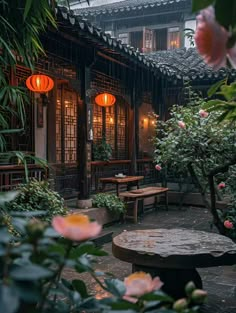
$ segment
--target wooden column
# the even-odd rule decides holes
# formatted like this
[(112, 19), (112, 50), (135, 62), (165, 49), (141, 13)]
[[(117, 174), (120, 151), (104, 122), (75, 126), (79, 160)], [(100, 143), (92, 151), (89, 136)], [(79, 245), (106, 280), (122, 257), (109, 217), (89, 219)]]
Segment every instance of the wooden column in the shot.
[(56, 114), (57, 94), (57, 81), (55, 78), (54, 82), (55, 86), (51, 92), (50, 92), (48, 97), (49, 99), (49, 104), (47, 108), (47, 159), (49, 164), (52, 163), (56, 163)]
[[(137, 173), (137, 155), (138, 135), (138, 117), (137, 98), (137, 89), (136, 91), (137, 85), (136, 80), (135, 80), (132, 87), (131, 92), (131, 108), (129, 118), (129, 128), (130, 150), (131, 165), (130, 168), (130, 175), (136, 175)], [(136, 72), (133, 74), (135, 78), (137, 74)]]
[(90, 195), (91, 173), (91, 138), (89, 137), (89, 133), (90, 129), (87, 129), (90, 127), (92, 116), (91, 112), (91, 108), (90, 97), (88, 92), (86, 93), (90, 88), (91, 75), (91, 71), (90, 67), (83, 65), (81, 68), (81, 100), (79, 104), (79, 110), (78, 133), (78, 138), (79, 142), (78, 149), (79, 185), (79, 192), (78, 199), (81, 200), (88, 199)]

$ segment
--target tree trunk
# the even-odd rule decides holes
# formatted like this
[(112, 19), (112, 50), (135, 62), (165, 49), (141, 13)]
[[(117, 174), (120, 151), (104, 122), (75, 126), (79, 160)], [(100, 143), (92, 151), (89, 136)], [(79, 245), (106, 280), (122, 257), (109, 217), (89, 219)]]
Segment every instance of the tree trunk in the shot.
[(216, 207), (216, 196), (214, 180), (214, 176), (210, 175), (208, 177), (209, 186), (210, 190), (211, 208), (210, 208), (212, 216), (213, 216), (213, 222), (214, 224), (217, 228), (220, 234), (225, 235), (225, 230), (224, 226), (219, 217)]
[(202, 185), (199, 179), (198, 178), (197, 174), (196, 174), (194, 169), (191, 163), (190, 165), (189, 163), (188, 168), (189, 172), (191, 176), (193, 179), (193, 180), (199, 189), (200, 192), (202, 197), (203, 202), (205, 205), (207, 209), (211, 211), (211, 205), (209, 201), (206, 196), (205, 188)]

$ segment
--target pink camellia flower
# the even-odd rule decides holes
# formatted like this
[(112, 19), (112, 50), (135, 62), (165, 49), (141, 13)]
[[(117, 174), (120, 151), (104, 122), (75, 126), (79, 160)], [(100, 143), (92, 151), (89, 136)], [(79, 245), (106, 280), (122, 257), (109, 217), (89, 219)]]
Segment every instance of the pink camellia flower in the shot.
[(210, 114), (208, 112), (202, 109), (200, 111), (199, 109), (199, 114), (201, 118), (205, 118)]
[(162, 167), (161, 166), (157, 164), (156, 166), (155, 164), (155, 168), (157, 171), (161, 171), (162, 169)]
[(90, 222), (89, 217), (85, 215), (81, 214), (73, 214), (65, 217), (59, 216), (54, 217), (52, 221), (52, 225), (55, 230), (64, 237), (75, 241), (80, 241), (89, 239), (96, 236), (101, 232), (102, 226), (100, 225), (96, 222)]
[(230, 229), (234, 228), (233, 227), (233, 223), (231, 221), (227, 220), (225, 220), (224, 223), (225, 228)]
[(224, 189), (226, 185), (224, 184), (226, 183), (222, 182), (218, 184), (218, 189)]
[(186, 127), (186, 124), (182, 121), (178, 121), (178, 126), (183, 129), (187, 128)]
[(124, 284), (126, 288), (126, 292), (123, 298), (131, 302), (136, 302), (137, 300), (136, 298), (141, 296), (145, 294), (161, 288), (163, 284), (160, 279), (159, 277), (154, 277), (156, 278), (152, 279), (151, 275), (143, 272), (135, 272), (124, 279)]
[(201, 11), (197, 18), (197, 28), (195, 34), (195, 40), (198, 51), (202, 56), (207, 64), (211, 66), (216, 70), (226, 66), (227, 55), (233, 66), (236, 64), (236, 47), (231, 48), (227, 48), (227, 44), (230, 34), (227, 30), (216, 21), (215, 16), (214, 8), (210, 5), (209, 7)]

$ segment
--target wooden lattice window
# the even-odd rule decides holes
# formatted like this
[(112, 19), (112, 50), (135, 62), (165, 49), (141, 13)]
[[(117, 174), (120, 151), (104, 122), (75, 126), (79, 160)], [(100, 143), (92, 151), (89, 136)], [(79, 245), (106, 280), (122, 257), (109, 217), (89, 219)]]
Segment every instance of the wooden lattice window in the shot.
[(58, 88), (57, 95), (56, 120), (56, 159), (57, 163), (76, 163), (77, 159), (77, 118), (78, 120), (77, 113), (77, 93), (63, 87)]
[(118, 100), (114, 106), (103, 108), (99, 106), (94, 103), (93, 118), (93, 123), (94, 143), (97, 144), (101, 141), (102, 137), (106, 137), (106, 142), (110, 144), (112, 148), (112, 159), (127, 159), (128, 155), (127, 138), (127, 108), (123, 102)]

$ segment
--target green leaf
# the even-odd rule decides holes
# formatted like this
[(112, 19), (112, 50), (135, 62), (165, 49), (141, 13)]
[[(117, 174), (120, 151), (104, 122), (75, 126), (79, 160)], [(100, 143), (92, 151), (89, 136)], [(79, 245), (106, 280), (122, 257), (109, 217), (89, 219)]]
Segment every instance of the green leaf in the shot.
[(105, 279), (105, 283), (109, 291), (114, 295), (118, 297), (122, 297), (125, 293), (126, 289), (124, 283), (118, 279)]
[(215, 2), (215, 0), (193, 0), (192, 3), (192, 11), (195, 12), (196, 12), (203, 9), (207, 7)]
[(82, 244), (77, 247), (73, 248), (70, 254), (70, 258), (76, 259), (77, 258), (84, 254), (98, 256), (106, 256), (108, 255), (107, 252), (104, 251), (96, 247), (94, 243), (92, 242), (87, 242), (83, 244)]
[(0, 228), (0, 243), (2, 243), (6, 244), (10, 242), (12, 238), (12, 237), (9, 233), (6, 228)]
[(224, 84), (226, 84), (227, 79), (225, 77), (224, 79), (219, 81), (211, 86), (207, 93), (208, 97), (212, 97), (220, 87)]
[(26, 0), (24, 13), (23, 18), (25, 21), (31, 8), (33, 3), (33, 0)]
[(16, 313), (19, 306), (19, 299), (15, 289), (14, 289), (10, 286), (6, 286), (2, 284), (0, 287), (0, 308), (1, 312), (8, 313)]
[(56, 232), (53, 228), (49, 227), (51, 228), (47, 228), (44, 234), (45, 234), (46, 237), (55, 238), (61, 237), (60, 236), (60, 234)]
[(51, 277), (53, 274), (51, 271), (39, 265), (31, 264), (27, 264), (29, 265), (15, 266), (10, 270), (10, 276), (12, 279), (24, 281), (30, 281), (42, 279)]
[(41, 297), (39, 290), (35, 284), (27, 281), (28, 282), (22, 282), (18, 281), (14, 283), (14, 285), (19, 297), (24, 301), (28, 303), (36, 303)]
[(139, 311), (139, 306), (136, 304), (132, 303), (128, 301), (120, 300), (119, 302), (115, 302), (110, 304), (111, 308), (113, 309), (111, 310), (125, 310), (126, 313), (127, 311), (128, 310), (132, 310), (132, 309), (136, 311), (136, 310)]
[(173, 298), (169, 296), (161, 291), (154, 291), (156, 292), (146, 294), (140, 297), (139, 299), (141, 300), (150, 301), (154, 301), (169, 302), (173, 302)]
[(74, 286), (74, 290), (75, 290), (80, 294), (82, 298), (85, 298), (89, 296), (87, 290), (87, 288), (84, 282), (81, 280), (75, 279), (77, 280), (73, 280), (72, 283), (73, 288)]
[(232, 26), (233, 29), (236, 24), (236, 1), (234, 0), (226, 0), (228, 1), (217, 0), (215, 6), (215, 12), (216, 20), (223, 26), (227, 29), (229, 30)]
[(8, 192), (0, 192), (0, 206), (4, 205), (6, 203), (11, 201), (15, 199), (19, 193), (19, 191), (10, 191)]

